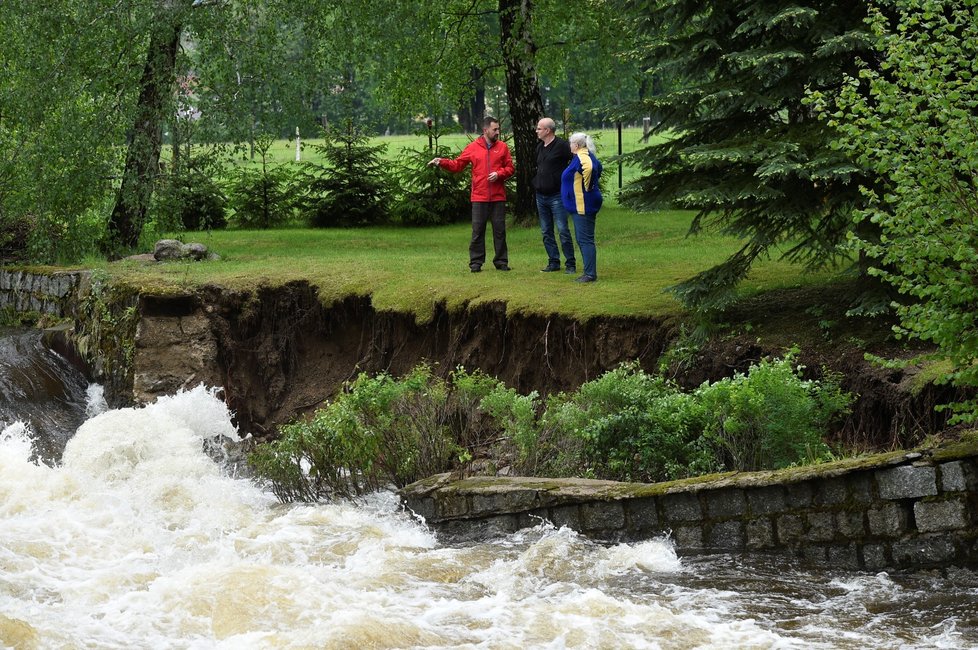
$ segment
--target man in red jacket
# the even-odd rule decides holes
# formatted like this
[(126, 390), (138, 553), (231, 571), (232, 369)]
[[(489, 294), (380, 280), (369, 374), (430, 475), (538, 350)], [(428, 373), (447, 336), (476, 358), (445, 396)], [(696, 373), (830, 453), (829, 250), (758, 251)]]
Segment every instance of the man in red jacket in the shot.
[(498, 119), (486, 117), (483, 124), (483, 135), (469, 144), (456, 159), (434, 157), (429, 163), (455, 173), (462, 171), (468, 165), (472, 166), (471, 200), (472, 204), (472, 235), (469, 248), (471, 273), (479, 272), (485, 261), (485, 236), (487, 220), (492, 223), (494, 251), (493, 264), (497, 270), (509, 271), (505, 227), (505, 215), (506, 195), (504, 182), (515, 173), (509, 147), (499, 139), (500, 127)]

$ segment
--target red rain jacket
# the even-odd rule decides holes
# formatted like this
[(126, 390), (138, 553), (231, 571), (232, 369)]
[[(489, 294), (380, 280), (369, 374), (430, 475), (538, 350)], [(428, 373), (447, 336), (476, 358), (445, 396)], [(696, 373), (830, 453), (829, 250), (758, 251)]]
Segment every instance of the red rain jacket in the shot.
[[(441, 158), (439, 166), (453, 173), (461, 172), (468, 164), (472, 164), (471, 202), (506, 201), (505, 181), (513, 175), (515, 170), (509, 148), (502, 140), (497, 140), (491, 147), (487, 147), (485, 138), (481, 136), (465, 147), (456, 159)], [(490, 182), (487, 176), (494, 171), (498, 174), (497, 181)]]

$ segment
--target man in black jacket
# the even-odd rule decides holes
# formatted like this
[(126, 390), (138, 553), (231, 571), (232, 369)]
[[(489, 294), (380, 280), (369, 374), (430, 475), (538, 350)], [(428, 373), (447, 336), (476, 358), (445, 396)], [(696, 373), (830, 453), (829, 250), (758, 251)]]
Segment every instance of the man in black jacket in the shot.
[[(576, 262), (573, 243), (568, 223), (568, 215), (562, 203), (560, 194), (561, 184), (561, 175), (572, 157), (569, 144), (555, 133), (556, 126), (554, 120), (545, 117), (539, 120), (536, 130), (538, 140), (537, 147), (537, 171), (533, 181), (543, 242), (548, 258), (548, 263), (542, 272), (553, 272), (561, 270), (560, 249), (565, 254), (565, 273), (576, 274)], [(560, 243), (559, 250), (554, 233), (555, 225)]]

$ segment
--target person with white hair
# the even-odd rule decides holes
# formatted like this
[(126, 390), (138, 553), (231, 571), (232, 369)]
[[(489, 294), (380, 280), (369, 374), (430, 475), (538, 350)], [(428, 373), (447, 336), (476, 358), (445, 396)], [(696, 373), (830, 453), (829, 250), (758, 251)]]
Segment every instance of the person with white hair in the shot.
[(596, 263), (596, 248), (594, 238), (596, 216), (604, 200), (598, 184), (603, 167), (595, 155), (595, 146), (592, 138), (584, 133), (578, 132), (570, 135), (569, 142), (572, 158), (561, 178), (561, 195), (564, 206), (573, 217), (575, 234), (583, 265), (583, 273), (574, 281), (582, 283), (596, 282), (597, 278)]
[[(573, 241), (568, 222), (568, 214), (563, 205), (561, 197), (561, 174), (570, 162), (572, 155), (567, 141), (556, 135), (556, 124), (552, 118), (544, 117), (537, 122), (536, 131), (538, 141), (536, 149), (537, 157), (537, 170), (533, 183), (536, 193), (536, 202), (544, 247), (548, 257), (547, 267), (540, 269), (544, 272), (556, 272), (561, 270), (560, 252), (563, 251), (566, 267), (565, 273), (576, 275), (576, 261)], [(556, 226), (557, 238), (554, 232)]]

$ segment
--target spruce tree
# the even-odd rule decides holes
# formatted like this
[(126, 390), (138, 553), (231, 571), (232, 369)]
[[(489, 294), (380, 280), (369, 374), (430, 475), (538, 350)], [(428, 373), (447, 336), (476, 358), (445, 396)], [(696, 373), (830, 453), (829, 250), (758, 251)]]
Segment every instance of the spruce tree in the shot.
[(845, 73), (855, 73), (857, 57), (871, 62), (875, 56), (866, 25), (867, 4), (858, 0), (732, 0), (701, 2), (697, 0), (637, 0), (629, 5), (642, 16), (636, 27), (653, 41), (645, 53), (651, 67), (648, 74), (669, 79), (671, 91), (643, 102), (642, 111), (651, 115), (655, 133), (666, 138), (629, 156), (646, 173), (623, 193), (624, 203), (640, 209), (667, 206), (697, 210), (690, 234), (710, 226), (743, 239), (743, 247), (722, 263), (675, 286), (673, 290), (686, 305), (702, 310), (718, 309), (733, 300), (735, 284), (746, 275), (755, 259), (776, 252), (787, 259), (819, 266), (838, 260), (854, 207), (861, 203), (859, 186), (870, 182), (842, 153), (830, 148), (834, 133), (805, 100), (811, 89), (830, 95), (842, 86)]
[(305, 194), (300, 200), (300, 209), (313, 227), (343, 227), (379, 224), (387, 221), (392, 181), (381, 156), (387, 145), (370, 145), (366, 137), (349, 119), (341, 130), (325, 132), (324, 145), (314, 145), (324, 158), (324, 163), (307, 163), (307, 177), (304, 184)]

